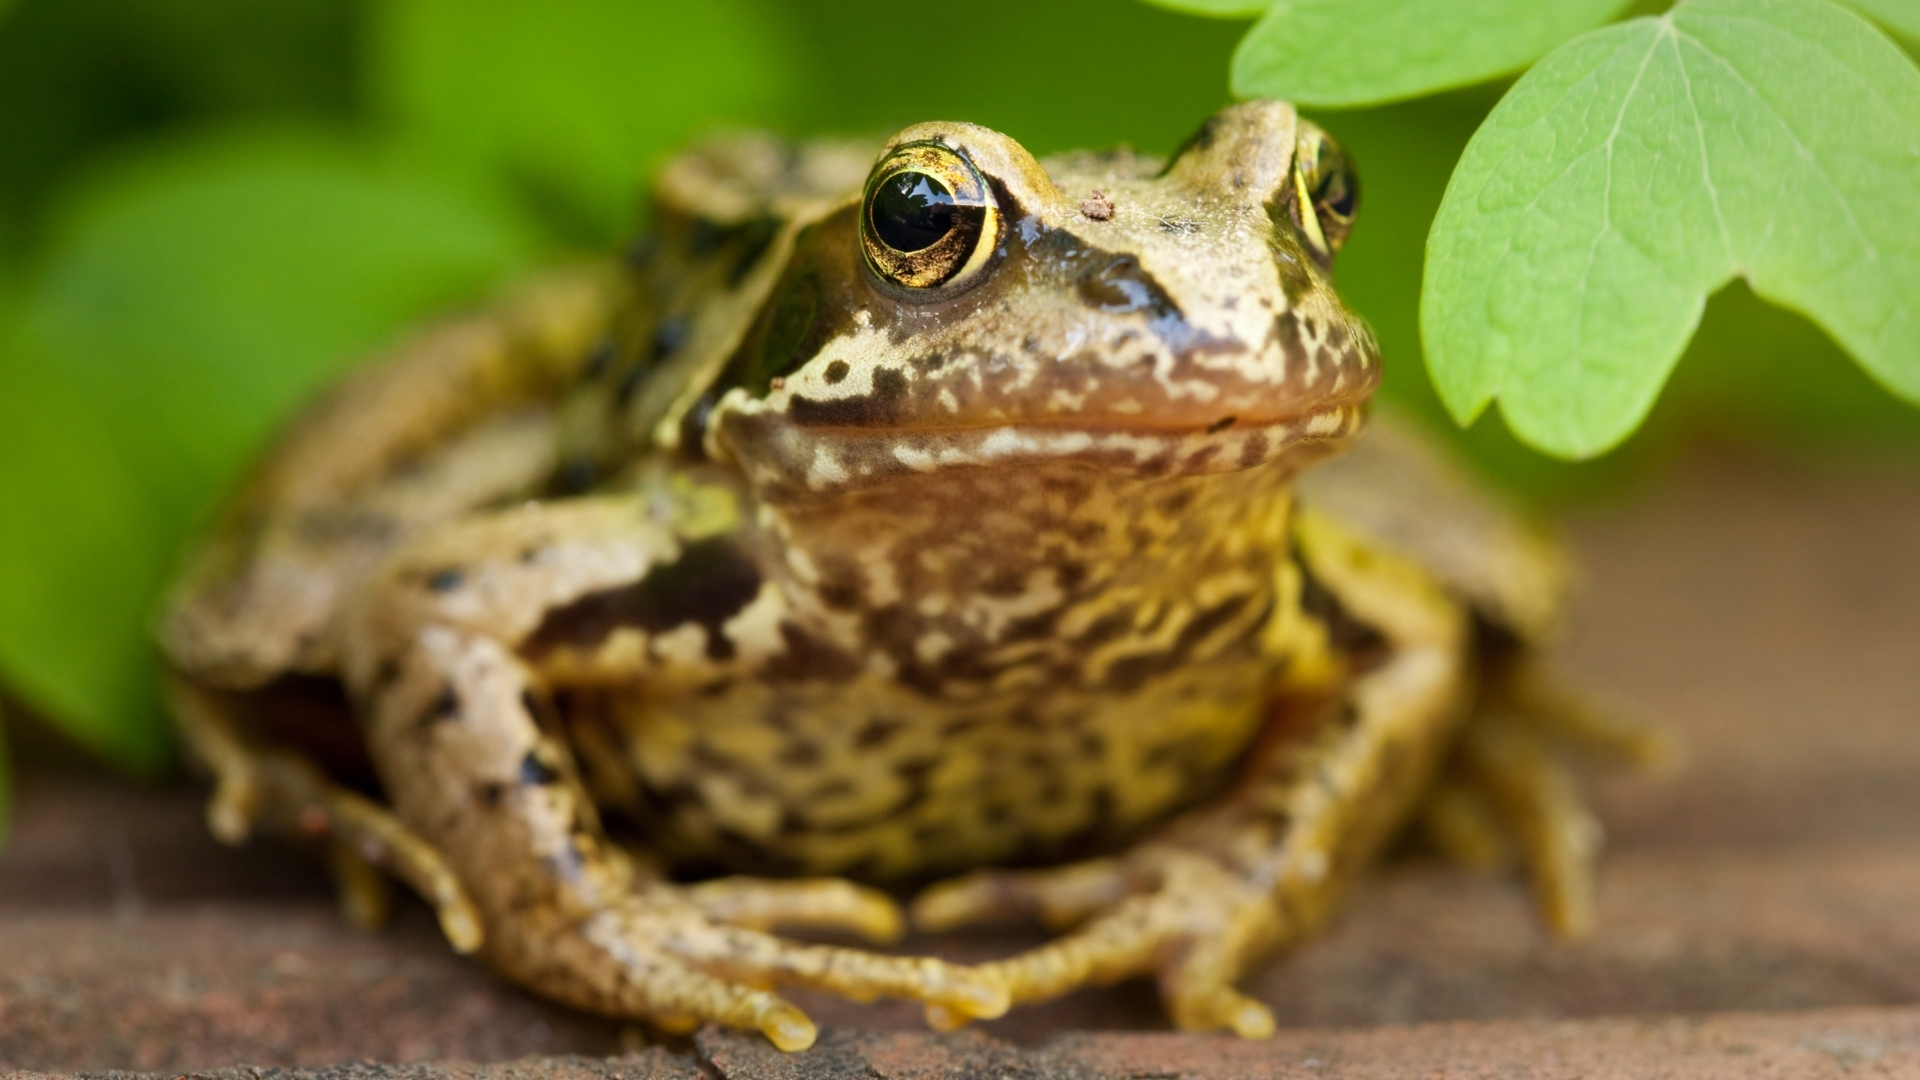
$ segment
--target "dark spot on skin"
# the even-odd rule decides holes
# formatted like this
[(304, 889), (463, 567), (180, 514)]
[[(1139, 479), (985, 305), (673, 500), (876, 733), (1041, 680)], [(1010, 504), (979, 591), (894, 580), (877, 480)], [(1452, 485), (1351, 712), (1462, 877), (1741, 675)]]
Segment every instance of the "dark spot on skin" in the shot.
[(649, 362), (658, 363), (671, 358), (685, 345), (690, 333), (690, 321), (685, 315), (675, 315), (662, 320), (656, 329), (651, 342)]
[(399, 676), (400, 670), (398, 662), (391, 658), (385, 658), (377, 666), (367, 692), (368, 699), (376, 699), (383, 695)]
[(505, 797), (506, 786), (498, 783), (488, 782), (478, 786), (475, 793), (477, 800), (489, 808), (498, 807)]
[(589, 492), (600, 480), (600, 469), (597, 462), (584, 458), (574, 458), (562, 463), (556, 472), (549, 488), (551, 494), (560, 497), (573, 496)]
[(820, 598), (828, 607), (843, 611), (857, 609), (860, 605), (863, 592), (857, 573), (851, 566), (835, 562), (822, 570), (822, 579), (817, 589)]
[(817, 743), (808, 739), (795, 739), (788, 742), (782, 749), (778, 757), (780, 763), (789, 767), (804, 768), (818, 764), (822, 758), (822, 753)]
[(559, 771), (542, 759), (537, 750), (530, 750), (522, 759), (519, 770), (519, 779), (522, 784), (534, 786), (545, 786), (558, 782), (561, 778)]
[(855, 737), (855, 746), (861, 749), (873, 749), (885, 745), (905, 726), (901, 721), (887, 718), (874, 718), (862, 727)]
[(425, 725), (431, 725), (450, 720), (458, 719), (461, 709), (461, 702), (455, 691), (450, 686), (443, 689), (430, 705), (422, 720)]
[(1206, 429), (1207, 433), (1212, 434), (1225, 430), (1233, 425), (1236, 421), (1236, 417), (1229, 415), (1222, 418), (1208, 425)]
[(850, 372), (850, 365), (843, 360), (835, 360), (829, 364), (824, 373), (825, 380), (830, 384), (837, 384), (844, 380)]
[(1009, 598), (1021, 596), (1026, 590), (1026, 574), (1016, 567), (1006, 567), (995, 571), (980, 585), (980, 589), (985, 595), (1002, 598)]
[(865, 427), (888, 426), (898, 422), (908, 387), (907, 376), (899, 368), (885, 367), (874, 370), (871, 391), (865, 395), (819, 401), (796, 395), (789, 403), (789, 413), (795, 423), (806, 426), (829, 427)]
[(1008, 623), (998, 640), (1002, 643), (1008, 643), (1047, 639), (1054, 636), (1061, 611), (1058, 607), (1017, 619)]
[(623, 407), (629, 402), (644, 382), (651, 369), (647, 364), (635, 364), (624, 372), (615, 389), (615, 401), (618, 406)]
[(929, 776), (938, 763), (934, 760), (920, 759), (901, 762), (895, 768), (895, 774), (907, 785), (907, 791), (888, 811), (888, 816), (899, 816), (921, 805), (930, 795)]
[(661, 246), (661, 242), (657, 235), (649, 233), (638, 238), (627, 246), (623, 254), (627, 265), (634, 270), (646, 270), (657, 256)]
[(1113, 662), (1107, 669), (1105, 686), (1120, 693), (1130, 693), (1138, 689), (1151, 677), (1168, 666), (1165, 653), (1146, 653), (1124, 657)]
[(1302, 576), (1300, 609), (1326, 626), (1330, 642), (1336, 649), (1353, 657), (1362, 668), (1385, 658), (1389, 644), (1377, 628), (1352, 616), (1334, 593), (1316, 578), (1303, 560), (1295, 559)]
[(1066, 561), (1058, 564), (1056, 568), (1056, 580), (1061, 590), (1069, 594), (1076, 592), (1088, 579), (1088, 570), (1084, 563), (1076, 561)]
[(770, 661), (762, 671), (762, 676), (771, 681), (841, 681), (857, 675), (863, 667), (857, 658), (829, 642), (811, 635), (792, 622), (782, 622), (780, 629), (785, 648), (779, 655)]
[(1076, 645), (1084, 648), (1099, 645), (1116, 639), (1126, 632), (1134, 620), (1134, 612), (1128, 608), (1103, 615), (1085, 629), (1075, 641)]
[(758, 593), (762, 580), (756, 565), (725, 539), (710, 539), (689, 544), (675, 562), (652, 568), (641, 580), (629, 585), (593, 593), (550, 611), (522, 646), (529, 655), (537, 655), (562, 647), (593, 649), (622, 627), (633, 627), (654, 635), (688, 623), (696, 623), (706, 628), (708, 656), (723, 660), (733, 655), (733, 645), (722, 632), (722, 625), (749, 604)]
[(1244, 610), (1251, 599), (1251, 595), (1243, 594), (1228, 599), (1195, 615), (1181, 630), (1174, 647), (1176, 652), (1183, 653), (1201, 642)]
[(592, 347), (582, 368), (582, 378), (586, 381), (594, 381), (604, 376), (610, 368), (616, 356), (617, 350), (615, 343), (611, 338), (602, 338)]
[(810, 792), (810, 797), (818, 799), (843, 798), (854, 792), (854, 787), (851, 781), (845, 778), (837, 778), (822, 783)]
[(717, 391), (711, 390), (699, 397), (682, 417), (679, 427), (679, 441), (682, 452), (694, 456), (704, 456), (704, 436), (713, 410), (717, 401)]
[(1162, 513), (1171, 518), (1177, 517), (1186, 511), (1196, 496), (1193, 490), (1183, 488), (1172, 493), (1162, 500), (1160, 506)]
[(1303, 332), (1299, 317), (1292, 309), (1281, 313), (1275, 317), (1272, 331), (1273, 339), (1280, 347), (1284, 355), (1285, 363), (1289, 373), (1306, 365), (1307, 357)]
[(465, 572), (459, 568), (444, 568), (430, 574), (425, 583), (430, 591), (441, 594), (449, 593), (461, 587), (465, 581)]
[(1240, 463), (1243, 468), (1252, 468), (1261, 464), (1266, 460), (1270, 446), (1268, 433), (1261, 431), (1255, 431), (1247, 435), (1241, 449)]
[(645, 353), (624, 372), (615, 389), (616, 404), (623, 406), (628, 403), (652, 371), (661, 363), (675, 355), (685, 345), (691, 326), (685, 315), (674, 315), (663, 319), (656, 327)]

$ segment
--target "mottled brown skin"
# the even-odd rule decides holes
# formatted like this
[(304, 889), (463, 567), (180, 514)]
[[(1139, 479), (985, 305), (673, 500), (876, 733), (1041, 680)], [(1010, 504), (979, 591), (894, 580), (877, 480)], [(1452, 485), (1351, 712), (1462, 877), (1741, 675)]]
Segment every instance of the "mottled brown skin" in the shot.
[[(660, 178), (654, 239), (617, 271), (562, 274), (491, 311), (431, 333), (350, 380), (290, 431), (191, 565), (169, 606), (163, 636), (187, 743), (219, 780), (209, 820), (224, 839), (278, 827), (325, 841), (352, 913), (373, 921), (381, 908), (380, 865), (435, 903), (454, 944), (535, 990), (601, 1012), (676, 1027), (713, 1020), (766, 1031), (778, 1046), (804, 1048), (812, 1025), (765, 986), (795, 980), (863, 996), (912, 995), (944, 1027), (1099, 979), (1156, 974), (1174, 1019), (1258, 1036), (1273, 1024), (1232, 982), (1263, 949), (1300, 936), (1429, 791), (1457, 742), (1454, 768), (1426, 816), (1451, 850), (1485, 857), (1515, 824), (1552, 916), (1578, 928), (1586, 896), (1592, 829), (1528, 717), (1576, 718), (1586, 741), (1645, 749), (1556, 697), (1525, 660), (1559, 608), (1560, 564), (1551, 551), (1394, 435), (1293, 500), (1295, 474), (1358, 432), (1379, 363), (1367, 329), (1339, 301), (1328, 266), (1352, 207), (1314, 204), (1325, 175), (1345, 167), (1288, 105), (1253, 101), (1221, 112), (1166, 166), (1121, 151), (1041, 165), (1006, 136), (960, 123), (905, 130), (881, 152), (875, 185), (906, 156), (985, 202), (969, 232), (912, 252), (874, 245), (861, 177), (875, 159), (842, 146), (715, 142), (679, 160)], [(1032, 913), (1072, 929), (1050, 946), (979, 969), (774, 938), (770, 925), (850, 929), (884, 941), (901, 927), (885, 896), (835, 877), (670, 884), (661, 867), (847, 876), (874, 883), (974, 871), (921, 894), (914, 916), (923, 926)], [(285, 734), (293, 700), (322, 719), (291, 744)]]

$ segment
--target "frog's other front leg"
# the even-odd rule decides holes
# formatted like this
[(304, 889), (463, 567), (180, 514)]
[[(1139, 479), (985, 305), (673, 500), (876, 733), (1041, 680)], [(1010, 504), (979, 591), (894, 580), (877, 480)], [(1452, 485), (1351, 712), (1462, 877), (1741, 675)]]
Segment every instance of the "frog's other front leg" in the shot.
[[(1427, 788), (1458, 717), (1466, 669), (1465, 614), (1417, 567), (1364, 549), (1330, 523), (1303, 513), (1295, 531), (1306, 570), (1338, 597), (1347, 614), (1381, 634), (1386, 658), (1354, 678), (1311, 736), (1274, 740), (1256, 754), (1241, 784), (1222, 801), (1184, 816), (1119, 857), (1052, 870), (978, 873), (928, 890), (913, 906), (916, 924), (934, 930), (988, 917), (1039, 912), (1056, 924), (1086, 919), (1059, 940), (984, 968), (1004, 979), (1016, 1003), (1053, 997), (1085, 984), (1153, 973), (1173, 1021), (1190, 1030), (1228, 1028), (1246, 1037), (1270, 1035), (1275, 1023), (1267, 1008), (1233, 988), (1248, 963), (1275, 945), (1298, 938), (1322, 921), (1343, 886), (1366, 864)], [(928, 1018), (945, 1027), (965, 1020), (932, 1007)]]
[(177, 673), (167, 681), (168, 696), (190, 755), (214, 775), (215, 788), (206, 808), (210, 832), (223, 843), (237, 846), (262, 828), (325, 843), (344, 915), (357, 926), (370, 927), (385, 923), (389, 898), (383, 869), (402, 879), (434, 907), (444, 934), (458, 952), (471, 952), (480, 945), (479, 916), (459, 882), (438, 852), (377, 803), (332, 781), (318, 765), (295, 751), (257, 745), (239, 730), (232, 695), (206, 688)]
[(1466, 866), (1491, 870), (1518, 859), (1527, 869), (1541, 916), (1555, 934), (1565, 939), (1584, 936), (1593, 926), (1595, 871), (1603, 830), (1585, 805), (1571, 766), (1574, 758), (1649, 770), (1671, 767), (1681, 754), (1675, 740), (1657, 727), (1625, 719), (1570, 688), (1566, 681), (1549, 673), (1532, 652), (1515, 651), (1487, 658), (1473, 712), (1441, 780), (1419, 815), (1426, 834), (1443, 853)]
[(681, 557), (683, 540), (649, 520), (643, 499), (602, 498), (523, 508), (465, 520), (433, 532), (397, 555), (352, 610), (346, 674), (364, 715), (369, 747), (400, 816), (439, 850), (472, 896), (484, 926), (483, 956), (502, 973), (547, 996), (602, 1014), (648, 1019), (675, 1028), (707, 1021), (757, 1029), (785, 1050), (811, 1045), (815, 1029), (804, 1013), (764, 988), (782, 980), (831, 989), (852, 997), (907, 996), (965, 1016), (988, 1017), (1005, 1010), (1008, 996), (995, 979), (945, 962), (791, 942), (750, 927), (789, 919), (887, 932), (886, 901), (867, 890), (815, 883), (753, 887), (738, 881), (685, 888), (645, 877), (607, 841), (567, 745), (542, 726), (553, 714), (543, 675), (518, 650), (547, 612), (585, 596), (633, 586)]

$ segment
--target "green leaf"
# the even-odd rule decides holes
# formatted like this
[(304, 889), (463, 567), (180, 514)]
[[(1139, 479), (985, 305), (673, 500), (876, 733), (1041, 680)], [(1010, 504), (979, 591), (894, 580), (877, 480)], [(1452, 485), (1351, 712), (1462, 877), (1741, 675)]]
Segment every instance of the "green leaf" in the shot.
[(1846, 0), (1850, 5), (1867, 13), (1883, 25), (1915, 41), (1920, 41), (1920, 3), (1915, 0)]
[(1566, 40), (1619, 14), (1628, 0), (1277, 0), (1243, 39), (1232, 61), (1231, 84), (1236, 96), (1281, 98), (1305, 105), (1344, 107), (1385, 103), (1479, 82), (1519, 70)]
[(1473, 140), (1452, 178), (1429, 244), (1421, 318), (1427, 358), (1438, 389), (1455, 417), (1466, 423), (1494, 398), (1521, 439), (1563, 457), (1592, 455), (1615, 445), (1641, 421), (1697, 324), (1707, 296), (1740, 274), (1761, 297), (1807, 314), (1885, 384), (1910, 400), (1920, 395), (1920, 71), (1874, 26), (1825, 0), (1687, 0), (1666, 15), (1596, 31), (1557, 50), (1520, 79)]
[(167, 538), (157, 524), (153, 506), (107, 422), (63, 371), (29, 354), (16, 334), (0, 345), (0, 569), (0, 680), (83, 744), (124, 765), (144, 769), (164, 760), (166, 741), (152, 701), (152, 664), (145, 637), (149, 599), (158, 589), (168, 561)]
[(1249, 18), (1263, 14), (1276, 0), (1145, 0), (1152, 5), (1188, 14), (1219, 18)]
[(721, 122), (766, 124), (784, 116), (783, 104), (794, 89), (794, 57), (782, 45), (791, 38), (767, 10), (749, 0), (707, 0), (677, 4), (601, 0), (389, 0), (373, 12), (373, 94), (410, 132), (445, 151), (511, 177), (559, 226), (604, 241), (628, 225), (646, 167), (700, 129)]
[(29, 289), (22, 333), (0, 367), (0, 675), (41, 714), (97, 749), (134, 764), (152, 761), (166, 742), (153, 698), (152, 653), (147, 634), (161, 584), (181, 542), (277, 422), (328, 374), (425, 312), (468, 297), (530, 258), (531, 246), (518, 222), (488, 200), (430, 173), (315, 134), (233, 134), (185, 143), (118, 165), (79, 189), (54, 232), (53, 250)]

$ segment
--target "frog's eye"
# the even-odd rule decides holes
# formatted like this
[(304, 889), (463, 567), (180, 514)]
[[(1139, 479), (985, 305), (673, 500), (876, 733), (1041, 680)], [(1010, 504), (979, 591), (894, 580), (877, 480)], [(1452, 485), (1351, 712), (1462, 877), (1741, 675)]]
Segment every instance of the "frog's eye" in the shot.
[(989, 261), (998, 241), (1000, 218), (993, 195), (971, 162), (962, 154), (938, 142), (920, 142), (899, 146), (876, 166), (866, 185), (860, 221), (860, 239), (867, 264), (883, 281), (911, 290), (949, 294), (973, 282)]
[(1357, 210), (1359, 190), (1357, 175), (1346, 152), (1316, 125), (1303, 122), (1300, 127), (1288, 204), (1294, 222), (1322, 264), (1329, 264), (1348, 236)]

